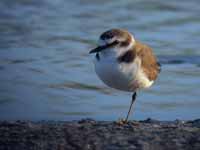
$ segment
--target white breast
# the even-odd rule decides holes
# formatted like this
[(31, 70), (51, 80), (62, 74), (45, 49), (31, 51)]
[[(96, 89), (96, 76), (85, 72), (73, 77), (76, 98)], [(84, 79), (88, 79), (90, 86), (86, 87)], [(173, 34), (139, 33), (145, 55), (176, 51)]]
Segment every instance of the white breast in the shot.
[(94, 63), (95, 65), (95, 70), (100, 79), (106, 84), (111, 87), (114, 88), (125, 91), (129, 91), (133, 90), (131, 88), (132, 79), (133, 80), (137, 70), (137, 65), (134, 63), (131, 64), (131, 65), (119, 64), (115, 58), (111, 56), (112, 57), (105, 57), (101, 55), (100, 56), (100, 60), (95, 59)]
[(100, 60), (95, 59), (94, 62), (95, 66), (95, 70), (100, 79), (107, 85), (113, 88), (114, 88), (125, 91), (134, 91), (138, 88), (144, 88), (148, 87), (152, 85), (153, 81), (149, 81), (145, 74), (143, 72), (140, 67), (140, 63), (138, 63), (138, 59), (137, 59), (132, 63), (118, 63), (115, 57), (111, 54), (109, 56), (106, 54), (102, 55), (100, 55)]

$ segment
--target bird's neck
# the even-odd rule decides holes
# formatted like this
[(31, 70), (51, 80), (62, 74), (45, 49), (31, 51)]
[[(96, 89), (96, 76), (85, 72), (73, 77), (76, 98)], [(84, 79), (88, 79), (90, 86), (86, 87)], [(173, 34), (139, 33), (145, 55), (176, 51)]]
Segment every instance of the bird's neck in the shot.
[(115, 51), (116, 51), (116, 56), (118, 57), (122, 55), (131, 50), (133, 50), (136, 44), (136, 42), (134, 38), (132, 36), (132, 38), (129, 44), (127, 45), (129, 46), (117, 48)]

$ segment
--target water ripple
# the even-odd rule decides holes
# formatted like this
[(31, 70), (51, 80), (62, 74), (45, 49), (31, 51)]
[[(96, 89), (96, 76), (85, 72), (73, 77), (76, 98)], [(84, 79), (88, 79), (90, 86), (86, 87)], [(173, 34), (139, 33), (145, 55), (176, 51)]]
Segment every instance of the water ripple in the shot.
[(0, 64), (20, 64), (20, 63), (24, 64), (36, 61), (36, 59), (11, 59), (13, 60), (9, 59), (3, 59), (5, 60), (0, 60)]
[(58, 84), (52, 84), (47, 86), (50, 88), (57, 88), (59, 89), (68, 88), (80, 90), (85, 90), (96, 91), (100, 92), (104, 94), (111, 94), (111, 90), (109, 88), (101, 87), (94, 85), (82, 83), (71, 81), (69, 81), (64, 83)]
[(173, 65), (180, 64), (196, 64), (196, 65), (200, 64), (200, 56), (193, 55), (187, 56), (182, 55), (176, 56), (178, 55), (174, 56), (173, 55), (169, 56), (165, 55), (166, 56), (158, 56), (159, 60), (161, 64), (175, 64)]

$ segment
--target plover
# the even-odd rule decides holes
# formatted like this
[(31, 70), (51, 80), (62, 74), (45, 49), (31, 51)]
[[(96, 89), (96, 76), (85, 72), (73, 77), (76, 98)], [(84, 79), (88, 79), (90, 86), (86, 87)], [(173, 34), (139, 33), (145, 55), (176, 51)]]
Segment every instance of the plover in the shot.
[(136, 92), (141, 89), (149, 88), (154, 82), (158, 76), (160, 69), (160, 65), (151, 48), (148, 46), (136, 40), (133, 35), (126, 30), (122, 29), (111, 29), (101, 34), (99, 38), (99, 42), (98, 47), (90, 51), (89, 53), (95, 53), (94, 66), (95, 64), (95, 70), (100, 79), (107, 85), (110, 87), (124, 91), (133, 92), (132, 99), (125, 121), (127, 123), (128, 119), (132, 106), (136, 98)]

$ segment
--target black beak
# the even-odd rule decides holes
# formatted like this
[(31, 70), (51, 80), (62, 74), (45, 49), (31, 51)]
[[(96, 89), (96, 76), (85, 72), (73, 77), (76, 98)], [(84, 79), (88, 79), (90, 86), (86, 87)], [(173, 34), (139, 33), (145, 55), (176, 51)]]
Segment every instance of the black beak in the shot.
[(114, 41), (113, 43), (105, 45), (99, 46), (97, 48), (93, 49), (89, 52), (89, 54), (93, 53), (97, 53), (101, 51), (106, 49), (107, 48), (111, 47), (119, 43), (118, 41)]
[(93, 53), (97, 53), (101, 51), (106, 49), (108, 46), (106, 45), (104, 46), (98, 46), (97, 48), (93, 49), (89, 52), (89, 54)]

